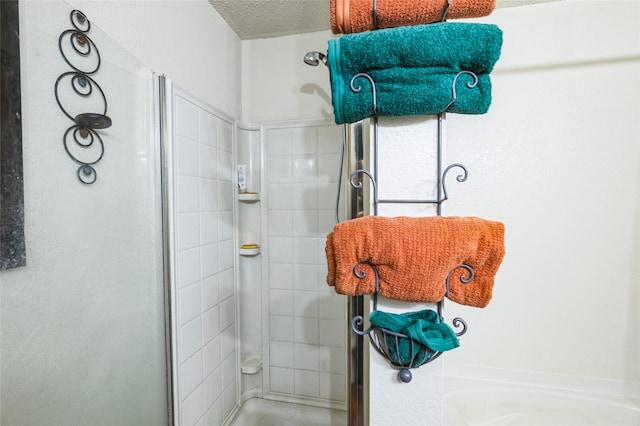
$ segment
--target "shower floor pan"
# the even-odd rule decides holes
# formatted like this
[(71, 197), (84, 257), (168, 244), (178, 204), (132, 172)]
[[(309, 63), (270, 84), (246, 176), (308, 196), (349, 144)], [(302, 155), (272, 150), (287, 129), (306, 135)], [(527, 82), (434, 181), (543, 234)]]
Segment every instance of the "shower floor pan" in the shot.
[(336, 410), (283, 402), (256, 398), (252, 398), (243, 403), (242, 407), (235, 419), (231, 422), (229, 426), (343, 426), (347, 425), (347, 412), (342, 410)]
[[(640, 400), (606, 396), (510, 384), (488, 384), (484, 386), (477, 386), (478, 382), (448, 378), (443, 405), (444, 411), (442, 426), (640, 426)], [(347, 413), (343, 411), (254, 398), (246, 401), (230, 426), (347, 426)]]

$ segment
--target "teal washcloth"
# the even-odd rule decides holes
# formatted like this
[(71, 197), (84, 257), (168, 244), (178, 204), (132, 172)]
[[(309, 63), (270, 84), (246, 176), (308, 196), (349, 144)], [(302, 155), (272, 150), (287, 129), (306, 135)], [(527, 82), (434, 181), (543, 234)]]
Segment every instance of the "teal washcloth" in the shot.
[(338, 124), (355, 122), (373, 115), (372, 89), (366, 78), (359, 78), (354, 81), (354, 88), (360, 86), (362, 90), (356, 93), (349, 86), (355, 74), (366, 73), (376, 82), (377, 116), (397, 116), (442, 113), (452, 99), (452, 86), (456, 74), (462, 71), (470, 71), (477, 75), (479, 83), (471, 90), (464, 86), (474, 81), (470, 75), (461, 75), (456, 85), (457, 98), (447, 111), (456, 113), (479, 114), (486, 113), (491, 102), (491, 83), (489, 75), (499, 57), (502, 43), (502, 32), (496, 25), (486, 24), (441, 22), (433, 24), (401, 27), (348, 35), (328, 41), (328, 64), (330, 72), (335, 121)]
[(420, 311), (395, 314), (374, 310), (370, 315), (370, 322), (372, 326), (384, 329), (407, 336), (409, 338), (397, 338), (390, 334), (379, 334), (383, 339), (392, 360), (399, 365), (413, 367), (418, 367), (428, 360), (436, 351), (441, 352), (450, 350), (459, 346), (459, 341), (453, 330), (445, 323), (441, 319), (435, 311), (428, 309)]

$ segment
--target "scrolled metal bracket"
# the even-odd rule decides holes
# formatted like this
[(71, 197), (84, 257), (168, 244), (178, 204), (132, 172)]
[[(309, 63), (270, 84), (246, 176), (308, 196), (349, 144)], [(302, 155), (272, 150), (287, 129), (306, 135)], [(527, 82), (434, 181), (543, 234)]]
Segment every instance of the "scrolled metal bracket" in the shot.
[[(58, 41), (59, 50), (64, 60), (73, 70), (61, 74), (57, 79), (54, 86), (54, 92), (56, 101), (61, 110), (73, 123), (65, 132), (63, 136), (63, 146), (70, 158), (78, 165), (77, 174), (78, 178), (83, 184), (88, 185), (95, 183), (97, 179), (97, 172), (94, 166), (104, 157), (104, 142), (96, 130), (109, 128), (112, 124), (112, 120), (107, 114), (107, 102), (105, 94), (100, 86), (91, 76), (99, 70), (101, 63), (101, 58), (96, 45), (87, 34), (91, 28), (91, 24), (85, 15), (79, 10), (73, 10), (70, 15), (70, 20), (73, 28), (63, 31), (60, 35)], [(81, 100), (80, 105), (73, 104), (76, 110), (81, 111), (89, 109), (89, 112), (75, 112), (70, 104), (73, 99)]]
[[(411, 369), (431, 362), (441, 356), (443, 352), (434, 350), (425, 357), (416, 357), (416, 349), (420, 343), (407, 335), (374, 324), (365, 329), (365, 318), (361, 315), (357, 315), (351, 318), (351, 331), (360, 336), (369, 336), (369, 340), (373, 348), (392, 365), (398, 368), (398, 381), (404, 383), (409, 383), (412, 379)], [(353, 266), (353, 274), (359, 279), (367, 279), (367, 268), (373, 271), (375, 282), (375, 291), (372, 298), (373, 304), (372, 312), (377, 310), (377, 299), (380, 289), (380, 279), (377, 267), (366, 262), (360, 262)], [(462, 284), (468, 284), (473, 281), (475, 274), (472, 267), (463, 263), (449, 271), (445, 283), (445, 293), (444, 297), (449, 298), (450, 290), (450, 281), (456, 270), (463, 269), (462, 273), (459, 278)], [(453, 327), (462, 330), (455, 332), (456, 338), (464, 335), (467, 330), (467, 323), (461, 318), (457, 317), (452, 320)], [(440, 321), (444, 321), (443, 312), (443, 299), (437, 302), (437, 315)], [(400, 355), (403, 344), (405, 348), (409, 348), (410, 359), (403, 359)]]

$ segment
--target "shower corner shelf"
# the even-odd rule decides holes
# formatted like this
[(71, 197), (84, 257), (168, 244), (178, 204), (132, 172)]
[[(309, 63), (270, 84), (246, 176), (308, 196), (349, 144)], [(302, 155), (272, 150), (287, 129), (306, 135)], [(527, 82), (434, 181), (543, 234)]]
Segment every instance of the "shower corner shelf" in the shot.
[(260, 193), (248, 192), (250, 193), (240, 193), (238, 196), (239, 201), (248, 202), (256, 202), (260, 200)]
[(257, 247), (246, 248), (240, 247), (239, 252), (240, 256), (249, 256), (247, 257), (255, 256), (259, 254), (260, 254), (260, 248), (259, 246)]
[(242, 374), (253, 375), (257, 374), (262, 368), (262, 358), (250, 358), (242, 362), (241, 366), (241, 370)]

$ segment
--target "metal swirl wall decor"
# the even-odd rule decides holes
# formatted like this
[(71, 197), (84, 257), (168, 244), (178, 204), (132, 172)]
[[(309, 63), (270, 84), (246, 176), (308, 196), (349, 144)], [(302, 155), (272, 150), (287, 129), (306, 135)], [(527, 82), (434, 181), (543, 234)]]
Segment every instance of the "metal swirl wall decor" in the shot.
[(79, 165), (77, 172), (78, 179), (84, 184), (89, 185), (95, 183), (97, 179), (97, 172), (94, 166), (104, 157), (104, 142), (96, 130), (105, 129), (111, 126), (112, 122), (111, 118), (107, 116), (107, 102), (106, 97), (102, 89), (90, 75), (94, 75), (99, 69), (102, 61), (96, 45), (87, 34), (90, 30), (91, 24), (84, 14), (78, 10), (73, 10), (70, 14), (70, 18), (73, 28), (63, 31), (59, 37), (58, 44), (59, 50), (64, 60), (73, 70), (60, 74), (55, 83), (55, 98), (61, 110), (73, 123), (65, 132), (63, 138), (63, 143), (65, 150), (71, 159)]

